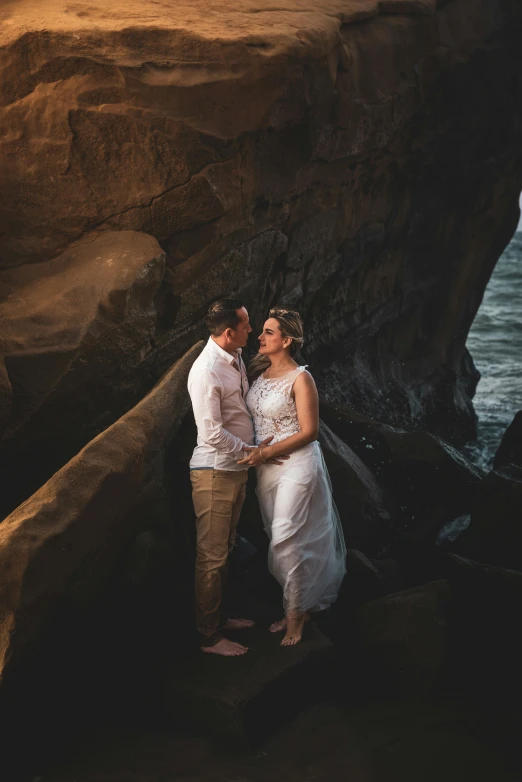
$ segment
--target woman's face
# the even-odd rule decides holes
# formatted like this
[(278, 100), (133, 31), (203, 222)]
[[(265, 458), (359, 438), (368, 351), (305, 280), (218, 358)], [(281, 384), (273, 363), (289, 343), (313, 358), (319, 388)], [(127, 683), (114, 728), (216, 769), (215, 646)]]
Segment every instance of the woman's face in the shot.
[(286, 348), (290, 346), (291, 342), (288, 338), (283, 337), (278, 321), (274, 318), (269, 318), (264, 324), (263, 331), (258, 337), (260, 344), (259, 352), (264, 355), (271, 355), (283, 352)]

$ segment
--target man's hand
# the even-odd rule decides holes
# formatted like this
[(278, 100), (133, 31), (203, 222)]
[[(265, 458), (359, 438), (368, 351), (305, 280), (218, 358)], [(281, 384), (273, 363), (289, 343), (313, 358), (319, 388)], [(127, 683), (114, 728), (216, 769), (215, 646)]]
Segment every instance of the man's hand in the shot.
[(264, 440), (257, 446), (248, 446), (243, 450), (247, 452), (247, 456), (237, 462), (239, 464), (246, 464), (248, 467), (255, 466), (266, 463), (282, 465), (289, 457), (289, 454), (280, 455), (276, 457), (268, 458), (261, 456), (261, 449), (269, 445), (273, 438), (273, 435)]

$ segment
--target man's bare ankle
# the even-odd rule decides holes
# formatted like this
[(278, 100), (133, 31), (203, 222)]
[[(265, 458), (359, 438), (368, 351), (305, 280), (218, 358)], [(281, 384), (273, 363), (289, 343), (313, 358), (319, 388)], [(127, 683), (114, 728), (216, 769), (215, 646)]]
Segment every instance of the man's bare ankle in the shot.
[(248, 651), (248, 647), (225, 638), (222, 638), (215, 644), (211, 646), (202, 646), (201, 650), (206, 653), (210, 653), (225, 656), (240, 656), (244, 654)]
[(226, 623), (220, 629), (233, 629), (231, 630), (246, 629), (255, 626), (255, 621), (250, 619), (242, 618), (231, 618), (233, 617), (227, 619)]

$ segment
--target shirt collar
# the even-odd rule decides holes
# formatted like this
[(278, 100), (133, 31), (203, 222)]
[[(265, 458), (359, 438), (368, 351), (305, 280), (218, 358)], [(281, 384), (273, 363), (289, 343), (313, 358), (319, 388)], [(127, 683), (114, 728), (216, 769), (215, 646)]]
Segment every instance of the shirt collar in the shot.
[(210, 337), (207, 343), (207, 346), (216, 353), (228, 363), (232, 365), (234, 361), (237, 361), (238, 357), (241, 357), (242, 349), (240, 348), (237, 350), (236, 355), (229, 353), (223, 349)]

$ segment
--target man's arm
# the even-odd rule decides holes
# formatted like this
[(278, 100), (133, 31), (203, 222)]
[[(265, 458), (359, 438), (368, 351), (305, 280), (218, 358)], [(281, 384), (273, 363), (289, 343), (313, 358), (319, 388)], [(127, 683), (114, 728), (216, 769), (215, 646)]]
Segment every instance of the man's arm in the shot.
[(221, 453), (240, 454), (248, 445), (223, 427), (221, 408), (221, 400), (222, 386), (215, 374), (208, 370), (199, 372), (190, 378), (189, 390), (199, 437), (206, 443), (212, 446)]

